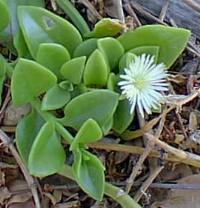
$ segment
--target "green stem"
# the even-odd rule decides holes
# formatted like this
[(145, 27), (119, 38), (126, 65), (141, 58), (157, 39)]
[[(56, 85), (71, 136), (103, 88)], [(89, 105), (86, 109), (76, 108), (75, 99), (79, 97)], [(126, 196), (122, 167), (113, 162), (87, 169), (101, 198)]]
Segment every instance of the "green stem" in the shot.
[(50, 122), (48, 121), (54, 122), (57, 132), (67, 141), (67, 143), (71, 144), (72, 140), (73, 140), (73, 136), (62, 126), (63, 125), (59, 123), (56, 117), (55, 117), (51, 114), (49, 112), (43, 111), (41, 109), (41, 104), (39, 100), (37, 99), (36, 99), (32, 101), (31, 104), (36, 110), (43, 118), (45, 121)]
[(90, 30), (86, 22), (80, 14), (76, 9), (71, 3), (69, 0), (56, 0), (56, 1), (58, 4), (69, 17), (79, 30), (81, 33), (83, 35), (90, 32)]
[(63, 138), (64, 139), (70, 144), (71, 144), (74, 138), (73, 137), (62, 125), (63, 124), (60, 124), (57, 120), (56, 123), (56, 129), (60, 134)]
[[(114, 199), (116, 201), (124, 208), (141, 208), (141, 206), (137, 203), (126, 193), (123, 190), (108, 183), (105, 183), (105, 194), (110, 197)], [(57, 173), (68, 178), (72, 180), (76, 180), (75, 179), (73, 175), (73, 172), (71, 167), (67, 165), (66, 165)]]

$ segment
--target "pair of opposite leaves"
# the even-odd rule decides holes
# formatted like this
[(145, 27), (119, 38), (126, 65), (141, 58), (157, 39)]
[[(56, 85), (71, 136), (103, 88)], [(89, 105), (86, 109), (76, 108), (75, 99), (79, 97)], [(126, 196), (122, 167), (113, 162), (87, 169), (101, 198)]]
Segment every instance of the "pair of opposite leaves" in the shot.
[[(16, 136), (17, 146), (21, 156), (28, 167), (31, 174), (36, 175), (34, 176), (42, 177), (50, 175), (60, 171), (64, 165), (66, 158), (64, 149), (60, 142), (59, 129), (56, 128), (56, 123), (50, 122), (44, 123), (44, 120), (33, 110), (29, 115), (23, 118), (17, 127)], [(74, 155), (74, 159), (73, 168), (74, 175), (81, 188), (91, 196), (97, 200), (101, 200), (103, 196), (104, 190), (105, 179), (104, 174), (104, 168), (100, 161), (93, 155), (87, 151), (85, 149), (89, 143), (94, 142), (102, 138), (102, 131), (98, 124), (93, 119), (88, 119), (81, 127), (77, 134), (75, 138), (74, 138), (69, 134), (71, 141), (70, 148)]]

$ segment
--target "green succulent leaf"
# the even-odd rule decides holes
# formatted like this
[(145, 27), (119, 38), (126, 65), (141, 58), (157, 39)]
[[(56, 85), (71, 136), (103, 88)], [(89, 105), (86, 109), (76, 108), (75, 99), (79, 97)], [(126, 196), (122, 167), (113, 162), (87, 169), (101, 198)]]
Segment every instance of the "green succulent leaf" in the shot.
[[(74, 50), (82, 41), (81, 35), (75, 27), (70, 23), (66, 20), (42, 8), (30, 6), (19, 6), (18, 9), (18, 16), (20, 27), (23, 33), (26, 42), (30, 52), (34, 59), (36, 57), (40, 43), (51, 43), (55, 42), (62, 45), (67, 48), (67, 49), (71, 55)], [(60, 35), (64, 33), (66, 35)]]
[(69, 102), (70, 98), (71, 98), (70, 93), (67, 89), (63, 89), (58, 85), (56, 85), (49, 89), (43, 98), (41, 108), (43, 110), (55, 110), (61, 108)]
[(34, 141), (30, 152), (28, 163), (28, 167), (31, 174), (38, 177), (44, 177), (53, 174), (57, 172), (61, 169), (64, 164), (65, 160), (65, 152), (60, 142), (60, 141), (59, 137), (55, 131), (55, 127), (53, 123), (47, 122), (42, 127), (40, 131)]
[[(16, 49), (19, 56), (22, 57), (28, 57), (30, 56), (28, 50), (23, 36), (19, 27), (19, 25), (17, 17), (17, 7), (21, 5), (26, 5), (33, 6), (44, 7), (44, 1), (42, 0), (13, 0), (3, 0), (7, 6), (8, 10), (9, 10), (10, 18), (9, 24), (4, 30), (0, 32), (0, 36), (1, 42), (5, 45), (14, 53), (16, 53), (16, 52), (13, 47), (13, 44)], [(0, 14), (3, 14), (1, 11)], [(6, 11), (5, 9), (4, 12)]]
[(114, 115), (114, 120), (112, 129), (118, 133), (120, 134), (122, 133), (126, 130), (133, 120), (134, 116), (134, 114), (130, 113), (130, 105), (128, 100), (126, 98), (125, 100), (121, 100), (118, 105), (116, 111)]
[(81, 82), (82, 78), (83, 71), (85, 67), (86, 57), (87, 56), (83, 56), (81, 57), (80, 57), (72, 59), (64, 64), (61, 68), (60, 72), (63, 76), (65, 78), (70, 81), (74, 84), (79, 84)]
[(93, 119), (98, 123), (101, 128), (107, 120), (109, 118), (113, 115), (117, 106), (118, 102), (118, 94), (113, 92), (109, 90), (105, 90), (101, 89), (103, 90), (96, 90), (89, 92), (87, 92), (76, 97), (69, 102), (64, 109), (65, 117), (61, 119), (61, 121), (64, 125), (74, 127), (77, 131), (82, 126), (85, 121), (89, 119)]
[(123, 26), (118, 20), (114, 19), (106, 18), (104, 18), (95, 24), (94, 30), (89, 33), (85, 34), (85, 37), (95, 38), (110, 37), (116, 36), (123, 28)]
[(159, 25), (148, 25), (137, 28), (136, 30), (125, 33), (121, 35), (118, 39), (125, 49), (125, 51), (127, 51), (134, 48), (142, 46), (159, 46), (160, 51), (159, 52), (158, 63), (159, 63), (163, 62), (166, 66), (168, 68), (170, 67), (182, 52), (186, 46), (186, 45), (191, 34), (189, 30), (184, 29), (180, 28), (176, 28)]
[(73, 153), (74, 155), (73, 172), (76, 180), (79, 185), (83, 190), (85, 192), (90, 196), (96, 200), (101, 201), (103, 197), (104, 191), (105, 182), (104, 167), (101, 162), (97, 157), (85, 150), (81, 149), (76, 149)]
[(32, 110), (32, 112), (23, 118), (18, 124), (16, 130), (16, 140), (17, 148), (23, 161), (27, 166), (28, 164), (28, 160), (31, 148), (34, 141), (39, 131), (43, 125), (44, 123), (44, 121), (38, 113), (34, 110)]
[(51, 70), (58, 78), (61, 78), (60, 69), (62, 65), (66, 62), (70, 60), (70, 55), (67, 49), (63, 46), (59, 44), (53, 43), (43, 43), (39, 45), (39, 46), (37, 54), (36, 61), (40, 64)]
[(92, 53), (96, 48), (97, 50), (97, 40), (99, 39), (93, 38), (89, 39), (88, 39), (79, 44), (75, 50), (74, 51), (73, 57), (87, 56), (86, 57), (88, 58)]
[(105, 57), (108, 61), (111, 70), (112, 69), (113, 71), (118, 64), (120, 58), (124, 53), (124, 49), (120, 42), (117, 40), (111, 37), (106, 37), (108, 38), (103, 38), (98, 40), (97, 44), (99, 49), (101, 50)]
[(0, 54), (0, 106), (2, 102), (2, 97), (1, 97), (3, 89), (4, 82), (6, 77), (7, 67), (8, 64), (7, 63), (4, 57)]
[(106, 135), (107, 135), (111, 129), (113, 125), (113, 115), (108, 118), (107, 119), (102, 126), (102, 130), (105, 136)]
[(17, 63), (14, 71), (13, 74), (11, 82), (11, 89), (12, 99), (14, 104), (19, 106), (31, 101), (33, 99), (42, 93), (46, 91), (56, 84), (57, 80), (55, 75), (50, 71), (44, 67), (37, 63), (33, 61), (25, 59), (19, 59), (18, 63)]
[(112, 91), (116, 91), (117, 92), (118, 91), (117, 86), (117, 84), (119, 80), (119, 78), (115, 73), (111, 72), (108, 79), (107, 84), (107, 88)]
[(56, 0), (56, 1), (60, 7), (64, 10), (68, 17), (70, 17), (70, 18), (74, 24), (78, 29), (81, 33), (83, 36), (86, 32), (87, 34), (90, 30), (88, 25), (87, 24), (87, 23), (76, 9), (69, 0)]
[(138, 56), (139, 55), (141, 55), (145, 53), (146, 54), (150, 54), (148, 55), (154, 56), (155, 60), (154, 58), (155, 63), (157, 63), (159, 54), (159, 46), (140, 46), (142, 47), (138, 47), (133, 49), (128, 52), (131, 53), (132, 53)]
[(9, 23), (10, 19), (10, 16), (8, 8), (6, 4), (3, 0), (0, 0), (0, 20), (1, 18), (0, 25), (0, 31), (4, 29)]
[(109, 68), (107, 64), (103, 54), (102, 53), (99, 49), (96, 49), (90, 56), (86, 64), (83, 76), (83, 80), (85, 85), (93, 86), (105, 86), (107, 82), (109, 72)]
[(84, 122), (84, 123), (81, 127), (73, 141), (70, 147), (71, 150), (76, 150), (76, 148), (83, 147), (88, 144), (92, 142), (98, 141), (98, 140), (102, 138), (103, 134), (101, 129), (96, 121), (92, 119), (88, 119), (88, 120)]
[(119, 74), (123, 74), (125, 68), (127, 68), (132, 61), (137, 57), (135, 54), (128, 52), (124, 54), (121, 58), (119, 62)]

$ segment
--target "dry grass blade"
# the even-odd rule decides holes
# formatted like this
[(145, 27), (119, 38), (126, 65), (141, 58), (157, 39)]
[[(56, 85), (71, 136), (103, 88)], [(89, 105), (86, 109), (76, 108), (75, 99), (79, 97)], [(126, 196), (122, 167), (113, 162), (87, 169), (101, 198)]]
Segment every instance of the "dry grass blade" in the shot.
[(200, 12), (200, 5), (193, 0), (183, 0), (183, 2), (193, 9), (198, 12)]
[(27, 169), (23, 163), (21, 159), (12, 142), (11, 138), (9, 138), (0, 128), (0, 138), (4, 145), (8, 147), (10, 150), (16, 161), (21, 169), (22, 172), (32, 192), (33, 198), (34, 198), (35, 206), (37, 208), (41, 208), (40, 202), (37, 189), (35, 186), (35, 182), (32, 176), (31, 177)]

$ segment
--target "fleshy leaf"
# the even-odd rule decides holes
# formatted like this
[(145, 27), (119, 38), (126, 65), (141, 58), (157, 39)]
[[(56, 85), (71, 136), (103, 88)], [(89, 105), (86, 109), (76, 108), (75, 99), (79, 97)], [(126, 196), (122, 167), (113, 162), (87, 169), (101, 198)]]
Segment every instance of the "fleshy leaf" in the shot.
[(64, 110), (65, 116), (61, 121), (67, 126), (70, 126), (78, 130), (82, 126), (85, 121), (89, 119), (94, 119), (102, 128), (103, 124), (107, 121), (107, 118), (110, 118), (114, 113), (118, 103), (118, 94), (113, 92), (109, 90), (105, 90), (101, 89), (103, 90), (96, 90), (89, 92), (87, 92), (76, 97), (69, 102), (66, 106)]
[(70, 60), (70, 55), (66, 48), (63, 46), (59, 44), (51, 43), (42, 43), (44, 44), (40, 44), (39, 47), (36, 60), (38, 63), (46, 67), (52, 71), (58, 78), (61, 78), (60, 69), (63, 64), (69, 60)]
[(110, 90), (115, 91), (117, 91), (117, 83), (119, 80), (118, 76), (114, 73), (110, 73), (107, 84), (107, 88)]
[(186, 46), (188, 40), (190, 35), (190, 31), (185, 29), (180, 28), (176, 28), (159, 25), (148, 25), (137, 28), (136, 30), (125, 33), (121, 35), (118, 39), (124, 47), (126, 51), (130, 50), (131, 49), (142, 46), (159, 46), (160, 48), (158, 60), (158, 64), (159, 63), (163, 62), (166, 66), (168, 68), (170, 67), (182, 52)]
[(124, 132), (126, 130), (133, 120), (134, 116), (134, 114), (131, 114), (130, 111), (130, 105), (127, 99), (125, 100), (120, 100), (115, 113), (114, 116), (113, 130), (120, 134)]
[(87, 23), (76, 9), (69, 0), (56, 0), (56, 1), (58, 4), (64, 11), (81, 33), (83, 36), (86, 32), (87, 34), (90, 30), (88, 25), (87, 24)]
[(8, 24), (10, 20), (10, 17), (7, 5), (6, 4), (3, 0), (0, 0), (0, 20), (1, 18), (0, 25), (0, 31), (4, 29)]
[(127, 68), (131, 62), (132, 61), (137, 57), (135, 54), (127, 52), (127, 53), (124, 54), (121, 58), (119, 62), (119, 74), (122, 74), (123, 73), (125, 68)]
[(97, 157), (85, 150), (79, 149), (75, 149), (77, 150), (73, 151), (74, 157), (73, 172), (76, 180), (79, 185), (83, 190), (85, 192), (90, 196), (96, 200), (101, 201), (103, 197), (104, 191), (105, 181), (104, 168), (101, 162)]
[(67, 62), (62, 66), (60, 71), (64, 78), (65, 78), (70, 81), (74, 84), (79, 84), (81, 82), (83, 71), (85, 67), (86, 57), (84, 56), (76, 58), (74, 58)]
[(92, 53), (96, 48), (97, 50), (97, 40), (99, 39), (93, 38), (89, 39), (88, 39), (79, 44), (75, 50), (74, 51), (73, 57), (87, 56), (86, 57), (88, 58)]
[(51, 90), (50, 88), (44, 96), (42, 102), (41, 109), (44, 110), (53, 110), (61, 108), (68, 103), (71, 97), (69, 91), (66, 89), (62, 89), (59, 85), (56, 85), (51, 88)]
[(57, 79), (55, 75), (50, 71), (44, 67), (37, 63), (33, 61), (24, 59), (19, 59), (18, 63), (17, 63), (12, 77), (11, 84), (12, 99), (14, 104), (17, 105), (22, 105), (28, 102), (29, 102), (35, 97), (46, 91), (56, 84)]
[(159, 53), (159, 47), (157, 46), (140, 46), (142, 47), (138, 47), (133, 49), (128, 52), (131, 53), (132, 53), (136, 55), (142, 55), (143, 53), (148, 54), (155, 57), (154, 61), (155, 61), (156, 64), (158, 59)]
[(32, 56), (36, 58), (37, 53), (40, 43), (50, 43), (55, 42), (62, 45), (67, 48), (67, 49), (71, 55), (74, 50), (82, 41), (81, 35), (75, 27), (70, 23), (66, 20), (42, 8), (30, 6), (19, 6), (18, 9), (18, 16), (20, 27), (23, 33), (26, 42)]
[(96, 23), (94, 29), (89, 33), (85, 34), (85, 37), (101, 38), (104, 37), (112, 37), (118, 34), (123, 28), (123, 25), (116, 19), (104, 18), (100, 20), (100, 21)]
[(108, 61), (109, 63), (110, 69), (113, 70), (118, 64), (120, 58), (123, 54), (124, 53), (124, 49), (123, 47), (118, 40), (115, 39), (110, 37), (106, 37), (108, 38), (103, 38), (98, 40), (97, 45), (98, 43), (98, 47), (102, 52)]
[(64, 165), (65, 159), (65, 152), (61, 144), (58, 136), (52, 123), (45, 123), (41, 129), (33, 143), (30, 153), (28, 162), (28, 166), (29, 170), (32, 175), (40, 177), (44, 177), (55, 173)]
[(17, 147), (21, 157), (26, 165), (28, 165), (28, 159), (32, 145), (40, 129), (44, 123), (44, 121), (38, 113), (34, 110), (32, 110), (32, 112), (28, 115), (23, 118), (22, 119), (18, 124), (16, 130), (16, 141)]
[(10, 16), (10, 20), (9, 24), (4, 30), (0, 32), (0, 36), (1, 42), (5, 45), (14, 53), (16, 53), (16, 52), (13, 47), (13, 43), (14, 45), (14, 46), (17, 50), (19, 56), (22, 57), (29, 57), (29, 53), (23, 36), (20, 30), (17, 17), (17, 7), (21, 5), (26, 5), (33, 6), (44, 7), (44, 1), (42, 0), (13, 0), (3, 0), (6, 4), (8, 8)]
[(2, 102), (2, 96), (3, 86), (6, 76), (7, 63), (4, 57), (0, 54), (0, 106)]
[(98, 141), (98, 140), (102, 138), (103, 134), (101, 129), (95, 120), (91, 119), (86, 120), (84, 123), (81, 127), (73, 141), (70, 147), (71, 150), (75, 150), (76, 148), (84, 146), (92, 142)]
[(102, 130), (105, 136), (106, 135), (107, 135), (111, 129), (113, 125), (113, 115), (108, 118), (107, 119), (102, 126)]
[(58, 84), (61, 89), (62, 87), (62, 89), (70, 91), (70, 92), (73, 91), (74, 88), (72, 83), (70, 81), (66, 80), (64, 81), (63, 81)]
[(86, 64), (83, 76), (84, 85), (105, 86), (108, 78), (109, 69), (105, 59), (102, 53), (99, 49), (96, 49), (90, 56)]

